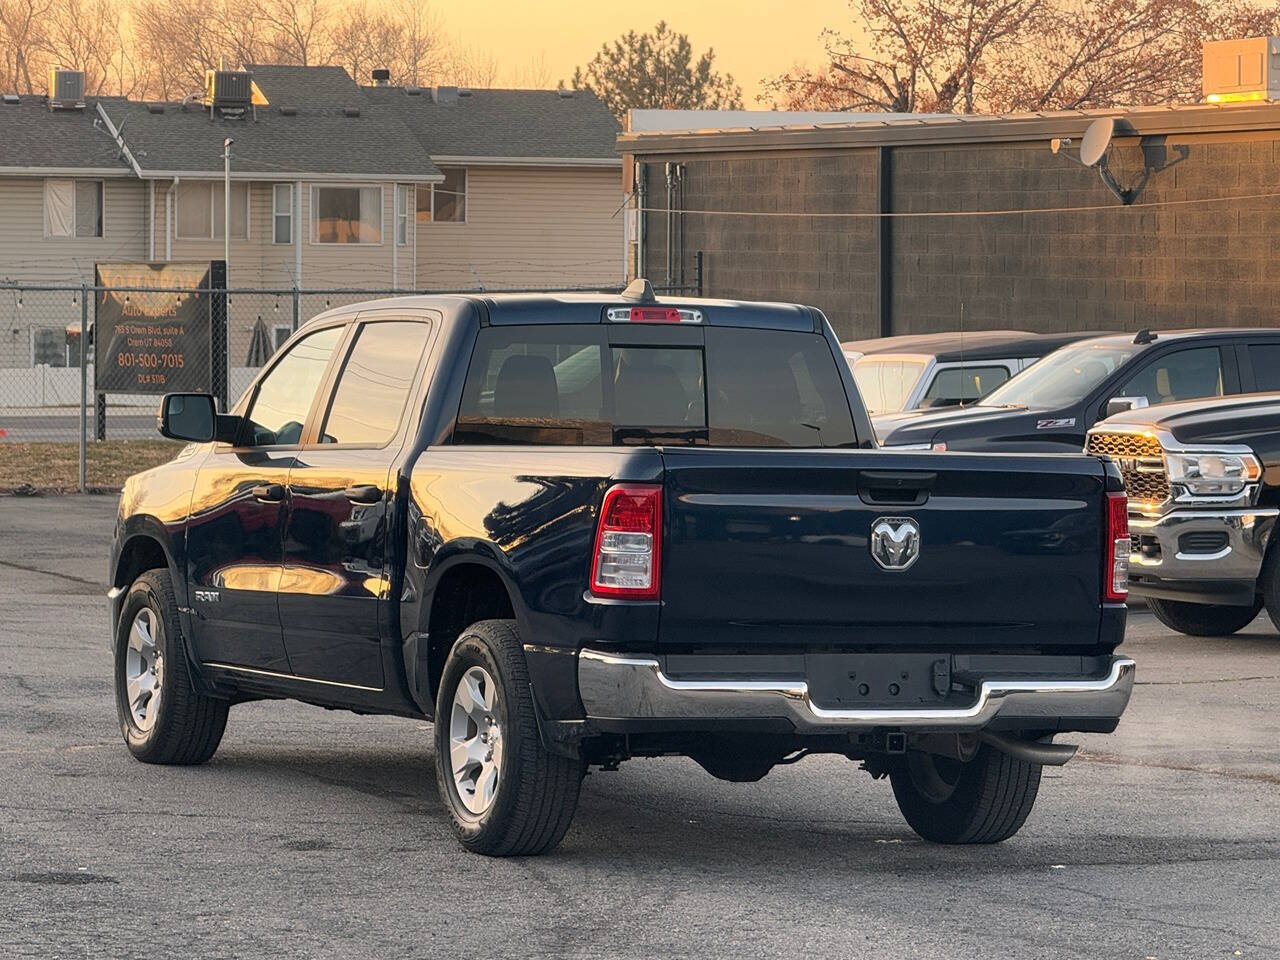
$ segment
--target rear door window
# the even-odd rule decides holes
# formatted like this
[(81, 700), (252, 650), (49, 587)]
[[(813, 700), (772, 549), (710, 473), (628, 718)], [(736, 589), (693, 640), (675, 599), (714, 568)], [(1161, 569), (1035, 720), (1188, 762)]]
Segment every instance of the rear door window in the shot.
[(468, 373), (454, 436), (454, 443), (584, 445), (657, 443), (732, 446), (834, 446), (854, 443), (852, 416), (834, 358), (825, 339), (808, 333), (726, 328), (705, 331), (705, 345), (648, 343), (610, 346), (604, 326), (489, 327), (480, 332)]
[(863, 357), (855, 362), (852, 367), (854, 379), (868, 412), (873, 415), (882, 413), (897, 412), (903, 409), (925, 366), (922, 361), (885, 360)]
[(1147, 364), (1113, 396), (1120, 397), (1145, 397), (1151, 406), (1174, 401), (1224, 395), (1224, 383), (1221, 352), (1218, 347), (1203, 347), (1176, 351), (1165, 355)]
[(380, 321), (363, 324), (343, 366), (319, 440), (326, 444), (356, 444), (380, 446), (391, 440), (398, 430), (430, 328), (428, 323), (411, 321)]
[(1269, 344), (1253, 343), (1248, 346), (1249, 357), (1255, 377), (1255, 389), (1260, 392), (1265, 391), (1280, 391), (1280, 344)]

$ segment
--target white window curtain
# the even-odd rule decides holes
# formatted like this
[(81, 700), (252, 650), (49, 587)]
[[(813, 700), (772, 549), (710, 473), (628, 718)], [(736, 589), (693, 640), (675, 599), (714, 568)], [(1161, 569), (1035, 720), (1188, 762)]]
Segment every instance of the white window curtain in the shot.
[(45, 234), (50, 237), (71, 237), (75, 235), (75, 180), (45, 180), (44, 208), (45, 212)]

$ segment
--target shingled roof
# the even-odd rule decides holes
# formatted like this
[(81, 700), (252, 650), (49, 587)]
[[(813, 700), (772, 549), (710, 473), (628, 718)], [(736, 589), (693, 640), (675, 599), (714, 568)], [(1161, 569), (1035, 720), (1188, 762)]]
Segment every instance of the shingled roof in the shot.
[[(51, 111), (44, 96), (21, 96), (16, 103), (0, 102), (0, 172), (37, 172), (43, 175), (55, 172), (91, 173), (97, 176), (133, 176), (132, 170), (112, 138), (105, 130), (94, 129), (93, 120), (97, 115), (91, 106), (86, 111), (67, 110)], [(125, 101), (104, 99), (104, 104), (121, 103)]]
[(605, 104), (589, 91), (440, 88), (418, 90), (396, 87), (365, 87), (370, 102), (387, 105), (396, 111), (427, 152), (439, 159), (512, 160), (574, 160), (589, 163), (621, 164), (615, 145), (620, 126)]
[(222, 176), (223, 139), (232, 137), (232, 176), (437, 181), (442, 175), (433, 159), (607, 165), (620, 163), (614, 143), (620, 126), (602, 102), (589, 92), (491, 89), (360, 87), (341, 66), (249, 65), (254, 80), (269, 102), (237, 119), (223, 117), (197, 102), (151, 104), (119, 98), (90, 98), (84, 111), (50, 111), (44, 96), (22, 96), (17, 104), (0, 103), (0, 172), (46, 175), (59, 170), (131, 177), (135, 174), (99, 116), (99, 107), (122, 135), (144, 177)]

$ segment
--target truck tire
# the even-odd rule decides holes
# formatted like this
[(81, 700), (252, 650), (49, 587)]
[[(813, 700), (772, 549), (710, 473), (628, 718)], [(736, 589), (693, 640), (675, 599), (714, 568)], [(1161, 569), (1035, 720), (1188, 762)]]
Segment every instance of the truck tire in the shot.
[(1037, 795), (1042, 766), (1017, 759), (983, 743), (969, 762), (963, 762), (916, 751), (909, 752), (891, 773), (891, 783), (899, 808), (912, 829), (925, 840), (942, 844), (986, 844), (1000, 842), (1012, 836), (1021, 828), (1032, 808)]
[(138, 577), (127, 592), (115, 638), (114, 679), (118, 720), (126, 745), (135, 758), (146, 763), (188, 765), (205, 763), (213, 756), (223, 736), (229, 709), (228, 701), (204, 696), (193, 688), (186, 658), (186, 650), (170, 574), (164, 570), (150, 570)]
[(1265, 558), (1258, 585), (1261, 597), (1264, 602), (1268, 615), (1276, 629), (1280, 632), (1280, 531), (1272, 531), (1272, 544)]
[(1192, 636), (1229, 636), (1251, 624), (1263, 607), (1263, 599), (1259, 597), (1252, 606), (1217, 605), (1203, 604), (1152, 598), (1147, 598), (1147, 603), (1155, 617), (1162, 623), (1175, 631)]
[(584, 769), (581, 761), (550, 753), (544, 746), (539, 731), (522, 644), (514, 620), (487, 620), (469, 626), (453, 646), (443, 670), (435, 711), (436, 774), (439, 791), (449, 812), (455, 833), (465, 850), (491, 856), (538, 855), (552, 850), (566, 834), (576, 810)]

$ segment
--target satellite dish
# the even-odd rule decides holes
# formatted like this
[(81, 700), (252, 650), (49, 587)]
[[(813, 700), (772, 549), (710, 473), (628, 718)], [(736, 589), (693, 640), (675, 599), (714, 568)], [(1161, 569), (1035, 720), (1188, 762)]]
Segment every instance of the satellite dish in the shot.
[(1114, 133), (1115, 121), (1111, 118), (1103, 118), (1093, 121), (1086, 130), (1082, 140), (1080, 151), (1080, 160), (1085, 166), (1092, 167), (1097, 166), (1104, 158)]

